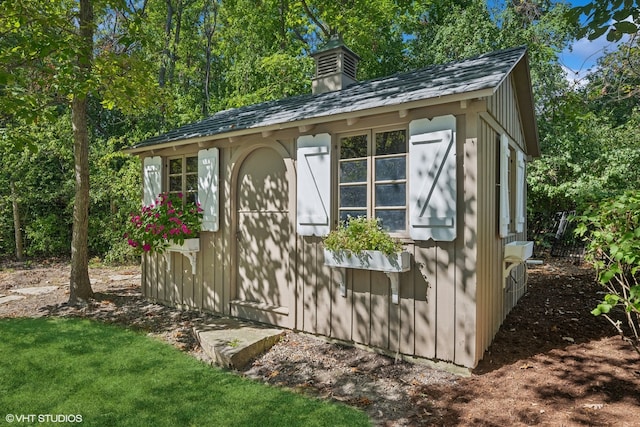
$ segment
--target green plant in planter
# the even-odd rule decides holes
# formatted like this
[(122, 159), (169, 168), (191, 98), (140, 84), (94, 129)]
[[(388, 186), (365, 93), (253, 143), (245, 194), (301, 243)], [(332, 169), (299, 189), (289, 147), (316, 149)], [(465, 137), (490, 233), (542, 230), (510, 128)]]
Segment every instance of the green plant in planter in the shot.
[(391, 255), (402, 250), (402, 245), (398, 240), (390, 236), (389, 233), (382, 229), (377, 218), (351, 217), (346, 221), (340, 223), (337, 229), (330, 232), (324, 240), (325, 248), (334, 252), (345, 251), (359, 254), (368, 250), (380, 251), (387, 255)]

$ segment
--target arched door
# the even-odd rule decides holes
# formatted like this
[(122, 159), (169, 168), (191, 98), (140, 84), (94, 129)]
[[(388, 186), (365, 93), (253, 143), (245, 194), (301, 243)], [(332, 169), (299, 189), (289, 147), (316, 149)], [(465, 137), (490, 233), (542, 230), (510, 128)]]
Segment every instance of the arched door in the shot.
[(236, 316), (286, 327), (294, 327), (295, 290), (294, 285), (294, 253), (295, 239), (290, 214), (289, 180), (285, 161), (276, 150), (265, 147), (256, 149), (244, 159), (240, 167), (237, 179), (236, 246), (236, 292), (235, 299), (232, 303), (232, 314)]

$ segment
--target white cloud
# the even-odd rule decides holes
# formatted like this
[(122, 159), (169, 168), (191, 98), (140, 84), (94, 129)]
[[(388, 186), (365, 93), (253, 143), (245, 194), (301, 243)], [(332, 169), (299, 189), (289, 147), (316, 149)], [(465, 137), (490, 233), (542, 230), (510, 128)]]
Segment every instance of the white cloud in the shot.
[(598, 59), (607, 53), (618, 50), (620, 45), (630, 40), (628, 35), (624, 35), (620, 41), (616, 42), (609, 42), (606, 38), (606, 33), (594, 41), (586, 39), (586, 37), (575, 41), (571, 46), (563, 51), (560, 55), (560, 63), (567, 75), (568, 80), (572, 82), (580, 82), (584, 83), (585, 76), (591, 72), (597, 69), (597, 63)]

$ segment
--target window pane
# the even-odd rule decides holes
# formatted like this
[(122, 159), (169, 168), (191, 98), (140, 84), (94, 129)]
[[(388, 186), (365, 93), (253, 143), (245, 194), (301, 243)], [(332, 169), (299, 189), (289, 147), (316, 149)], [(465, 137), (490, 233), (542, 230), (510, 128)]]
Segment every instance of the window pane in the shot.
[(340, 207), (366, 207), (367, 203), (366, 185), (358, 185), (356, 186), (344, 186), (340, 187)]
[(406, 179), (406, 159), (403, 155), (402, 157), (384, 158), (374, 160), (376, 169), (375, 174), (375, 178), (377, 181), (388, 180), (402, 180)]
[(169, 165), (169, 174), (178, 174), (182, 173), (182, 161), (181, 157), (176, 159), (171, 159)]
[(358, 135), (349, 137), (341, 138), (340, 159), (346, 159), (363, 157), (367, 157), (367, 135)]
[(366, 217), (366, 210), (341, 210), (340, 213), (340, 222), (344, 222), (348, 220), (349, 218)]
[(376, 133), (376, 155), (406, 153), (406, 130), (398, 130), (394, 131)]
[(406, 206), (406, 184), (402, 183), (403, 184), (377, 184), (375, 187), (376, 207), (393, 206)]
[(193, 191), (197, 191), (198, 189), (198, 176), (196, 175), (187, 175), (186, 180), (187, 187), (186, 190), (188, 192)]
[(405, 230), (406, 224), (406, 210), (376, 210), (376, 216), (380, 221), (382, 228), (388, 231), (401, 231)]
[(340, 182), (345, 183), (361, 182), (365, 182), (367, 178), (367, 160), (354, 160), (352, 161), (344, 161), (340, 162)]
[(172, 192), (178, 192), (182, 191), (182, 177), (180, 176), (173, 176), (169, 178), (169, 191)]
[(198, 195), (197, 191), (192, 191), (194, 192), (188, 192), (184, 197), (185, 202), (188, 203), (198, 203)]
[(189, 173), (197, 173), (198, 171), (198, 158), (196, 157), (187, 157), (186, 160), (186, 172)]

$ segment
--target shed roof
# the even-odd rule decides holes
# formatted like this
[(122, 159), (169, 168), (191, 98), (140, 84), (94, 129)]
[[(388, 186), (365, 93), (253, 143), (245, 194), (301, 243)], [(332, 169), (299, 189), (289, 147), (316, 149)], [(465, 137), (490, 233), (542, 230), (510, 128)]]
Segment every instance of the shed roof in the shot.
[(525, 46), (492, 52), (456, 62), (431, 66), (415, 71), (395, 74), (391, 76), (360, 82), (341, 90), (314, 95), (308, 94), (221, 111), (200, 121), (186, 125), (138, 143), (127, 151), (133, 153), (189, 142), (193, 139), (214, 136), (234, 136), (256, 132), (297, 126), (310, 119), (336, 119), (342, 115), (357, 112), (375, 114), (381, 109), (406, 108), (405, 104), (414, 104), (426, 100), (437, 99), (447, 103), (454, 95), (458, 99), (468, 99), (491, 95), (511, 72), (517, 73), (515, 80), (517, 93), (524, 125), (525, 138), (529, 154), (537, 156), (539, 152), (528, 66)]

